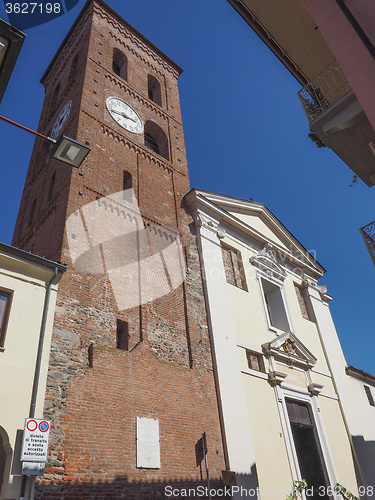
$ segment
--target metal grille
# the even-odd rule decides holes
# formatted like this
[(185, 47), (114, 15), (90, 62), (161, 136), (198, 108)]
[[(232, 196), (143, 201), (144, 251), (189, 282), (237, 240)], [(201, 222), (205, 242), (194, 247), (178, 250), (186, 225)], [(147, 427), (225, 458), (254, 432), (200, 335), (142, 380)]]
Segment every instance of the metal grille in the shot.
[(297, 93), (309, 122), (313, 120), (351, 90), (351, 88), (342, 70), (336, 60), (331, 65), (307, 84)]
[(155, 140), (150, 134), (146, 132), (144, 136), (146, 146), (153, 151), (158, 154), (160, 153), (160, 149), (158, 144)]
[(371, 258), (375, 266), (375, 221), (374, 221), (369, 224), (361, 228), (359, 228), (363, 238), (370, 255)]

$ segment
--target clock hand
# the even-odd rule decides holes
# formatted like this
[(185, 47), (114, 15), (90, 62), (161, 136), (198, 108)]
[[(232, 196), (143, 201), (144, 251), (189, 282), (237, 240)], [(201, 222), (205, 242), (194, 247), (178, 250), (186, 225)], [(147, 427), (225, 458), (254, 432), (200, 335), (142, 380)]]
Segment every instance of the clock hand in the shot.
[(126, 113), (118, 111), (112, 109), (111, 111), (120, 115), (121, 116), (134, 122), (136, 122), (136, 120), (135, 120), (126, 114)]

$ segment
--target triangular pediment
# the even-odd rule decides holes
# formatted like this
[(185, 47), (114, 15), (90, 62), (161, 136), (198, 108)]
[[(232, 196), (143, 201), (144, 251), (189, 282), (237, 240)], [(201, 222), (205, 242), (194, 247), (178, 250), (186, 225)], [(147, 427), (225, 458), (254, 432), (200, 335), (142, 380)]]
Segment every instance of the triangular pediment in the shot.
[(298, 364), (308, 367), (314, 366), (317, 360), (317, 359), (297, 337), (291, 332), (286, 332), (278, 336), (268, 343), (261, 345), (266, 355), (271, 355), (276, 359), (283, 361), (293, 361)]
[[(266, 236), (268, 240), (278, 245), (286, 250), (290, 249), (290, 241), (281, 234), (277, 229), (265, 215), (262, 211), (254, 210), (238, 210), (227, 207), (230, 214), (261, 233)], [(225, 205), (221, 206), (225, 209)]]
[[(185, 196), (186, 200), (194, 206), (201, 206), (216, 219), (224, 230), (237, 232), (242, 234), (256, 245), (259, 249), (263, 249), (265, 244), (270, 244), (278, 254), (282, 256), (284, 261), (289, 261), (298, 267), (307, 268), (318, 278), (324, 274), (325, 270), (303, 246), (272, 213), (265, 205), (250, 200), (246, 200), (194, 189)], [(263, 260), (266, 264), (266, 256)], [(271, 262), (267, 261), (271, 266)]]

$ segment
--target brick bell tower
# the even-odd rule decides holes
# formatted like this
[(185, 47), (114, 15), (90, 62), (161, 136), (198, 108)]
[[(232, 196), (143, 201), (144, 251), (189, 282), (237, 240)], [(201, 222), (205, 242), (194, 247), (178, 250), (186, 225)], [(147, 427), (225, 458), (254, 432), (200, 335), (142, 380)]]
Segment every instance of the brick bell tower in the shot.
[[(13, 245), (67, 264), (69, 268), (60, 284), (53, 336), (44, 416), (52, 419), (50, 454), (45, 476), (38, 484), (39, 499), (55, 493), (61, 498), (101, 494), (108, 498), (156, 498), (166, 485), (193, 485), (206, 480), (205, 466), (199, 451), (199, 440), (206, 432), (211, 480), (219, 479), (225, 464), (199, 262), (191, 216), (184, 209), (182, 196), (190, 190), (177, 83), (181, 69), (170, 59), (101, 0), (89, 0), (43, 76), (45, 98), (39, 126), (40, 133), (57, 137), (62, 133), (90, 146), (91, 152), (81, 167), (76, 169), (51, 158), (48, 144), (36, 138), (14, 234)], [(168, 259), (168, 247), (179, 256), (187, 274), (184, 280), (174, 281)], [(156, 283), (157, 268), (165, 271), (164, 294), (154, 292), (160, 284)], [(131, 264), (139, 277), (127, 276), (120, 270)], [(140, 271), (139, 262), (158, 256), (146, 270)], [(155, 286), (148, 286), (145, 297), (135, 300), (144, 284), (153, 281)], [(126, 289), (126, 298), (115, 295)], [(125, 235), (121, 228), (127, 219)]]

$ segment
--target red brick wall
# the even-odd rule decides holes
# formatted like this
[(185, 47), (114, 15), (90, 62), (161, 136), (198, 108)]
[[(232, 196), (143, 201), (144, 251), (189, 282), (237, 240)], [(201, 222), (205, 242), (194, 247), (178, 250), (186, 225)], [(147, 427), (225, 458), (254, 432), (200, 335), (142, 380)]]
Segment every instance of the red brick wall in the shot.
[[(87, 498), (93, 482), (102, 480), (114, 484), (119, 479), (130, 490), (124, 497), (129, 498), (135, 481), (144, 483), (148, 492), (143, 494), (141, 487), (134, 498), (150, 498), (150, 491), (158, 491), (156, 482), (179, 479), (195, 482), (205, 477), (204, 468), (196, 465), (195, 446), (203, 432), (207, 433), (210, 470), (213, 478), (218, 478), (225, 465), (198, 255), (195, 238), (190, 229), (192, 218), (181, 205), (183, 196), (189, 189), (189, 183), (177, 84), (178, 74), (177, 68), (97, 1), (90, 4), (44, 78), (47, 93), (39, 128), (48, 133), (61, 109), (70, 98), (74, 103), (63, 133), (90, 145), (92, 151), (80, 169), (71, 169), (50, 159), (39, 174), (40, 182), (32, 179), (38, 151), (34, 150), (14, 238), (14, 244), (68, 264), (69, 268), (60, 284), (51, 352), (45, 411), (52, 421), (50, 456), (45, 477), (38, 486), (40, 498), (52, 498), (58, 482), (58, 498), (76, 498), (69, 491), (68, 480), (82, 483), (82, 498)], [(66, 217), (97, 198), (122, 190), (125, 169), (133, 175), (133, 186), (144, 221), (158, 227), (163, 224), (172, 228), (180, 235), (186, 259), (187, 275), (185, 282), (172, 292), (150, 303), (122, 311), (118, 311), (110, 282), (105, 274), (86, 274), (73, 269), (63, 229)], [(170, 162), (151, 151), (143, 144), (143, 135), (131, 134), (117, 125), (104, 107), (107, 96), (116, 96), (128, 102), (144, 120), (150, 119), (163, 129), (169, 140)], [(136, 417), (150, 417), (159, 419), (161, 469), (136, 469), (135, 447)], [(112, 70), (112, 47), (120, 48), (128, 59), (128, 81), (121, 80)], [(116, 349), (116, 324), (118, 318), (129, 323), (129, 351)], [(155, 76), (162, 86), (162, 108), (148, 99), (147, 74)], [(44, 205), (48, 180), (54, 171), (58, 171), (57, 186), (49, 210)], [(21, 222), (30, 209), (30, 200), (37, 196), (40, 207), (31, 228)], [(57, 81), (62, 88), (56, 111), (51, 117), (48, 108)], [(78, 73), (73, 83), (69, 82), (70, 66), (78, 50)], [(66, 485), (63, 494), (59, 489), (62, 483)]]

